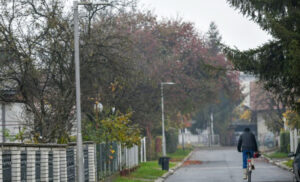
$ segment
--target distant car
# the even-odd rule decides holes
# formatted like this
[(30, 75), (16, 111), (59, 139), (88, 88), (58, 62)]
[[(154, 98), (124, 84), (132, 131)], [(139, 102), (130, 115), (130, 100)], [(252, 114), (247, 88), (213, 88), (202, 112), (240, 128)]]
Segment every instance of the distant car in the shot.
[(273, 148), (274, 146), (274, 141), (272, 137), (269, 137), (265, 138), (264, 142), (264, 146), (267, 146), (269, 148)]
[(300, 150), (299, 143), (297, 147), (296, 153), (291, 153), (287, 156), (292, 157), (294, 157), (293, 168), (293, 172), (295, 176), (296, 182), (300, 182)]

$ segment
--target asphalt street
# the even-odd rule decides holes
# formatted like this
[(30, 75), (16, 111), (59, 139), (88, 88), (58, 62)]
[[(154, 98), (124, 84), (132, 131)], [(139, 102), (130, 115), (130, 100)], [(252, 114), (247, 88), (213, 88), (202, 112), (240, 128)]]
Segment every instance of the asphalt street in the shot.
[[(242, 179), (243, 170), (242, 169), (242, 155), (236, 151), (236, 148), (222, 148), (220, 147), (216, 149), (201, 149), (197, 150), (193, 153), (189, 159), (191, 161), (200, 161), (202, 164), (184, 165), (174, 172), (175, 173), (167, 178), (165, 182), (240, 182), (247, 181)], [(293, 177), (291, 172), (282, 169), (266, 162), (263, 158), (255, 159), (255, 165), (256, 169), (252, 172), (252, 182), (293, 182)]]

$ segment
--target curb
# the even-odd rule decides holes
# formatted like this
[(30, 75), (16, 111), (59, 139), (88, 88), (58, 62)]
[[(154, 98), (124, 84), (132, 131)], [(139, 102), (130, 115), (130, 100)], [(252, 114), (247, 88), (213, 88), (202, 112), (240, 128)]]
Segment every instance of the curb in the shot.
[(277, 162), (268, 157), (266, 157), (266, 156), (262, 154), (262, 157), (268, 161), (268, 163), (270, 163), (279, 167), (283, 169), (288, 171), (293, 172), (293, 169), (281, 163), (285, 162), (286, 161)]
[(165, 179), (174, 173), (177, 169), (181, 167), (184, 162), (193, 154), (194, 150), (192, 151), (180, 162), (174, 167), (172, 168), (166, 173), (162, 176), (155, 180), (155, 182), (161, 182), (165, 181)]

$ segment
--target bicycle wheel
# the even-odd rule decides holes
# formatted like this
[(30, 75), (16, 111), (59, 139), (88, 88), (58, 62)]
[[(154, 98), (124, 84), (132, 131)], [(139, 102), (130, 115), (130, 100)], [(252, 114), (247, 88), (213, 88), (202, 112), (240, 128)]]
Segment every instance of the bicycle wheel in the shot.
[(248, 182), (251, 182), (251, 173), (253, 172), (249, 171), (248, 170), (247, 179), (248, 177)]

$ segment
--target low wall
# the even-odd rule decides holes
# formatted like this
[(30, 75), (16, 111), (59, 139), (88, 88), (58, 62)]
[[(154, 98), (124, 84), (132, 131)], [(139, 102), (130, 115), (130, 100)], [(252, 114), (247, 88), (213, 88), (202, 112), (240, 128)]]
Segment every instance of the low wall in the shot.
[[(70, 182), (76, 181), (76, 143), (71, 143), (67, 145), (51, 144), (30, 144), (8, 143), (0, 143), (0, 181), (10, 181), (19, 182), (24, 181), (37, 182), (41, 181)], [(145, 138), (141, 140), (142, 145), (140, 147), (134, 146), (131, 148), (123, 147), (115, 142), (114, 143), (100, 144), (96, 144), (92, 142), (83, 142), (84, 167), (85, 182), (96, 182), (120, 171), (137, 167), (140, 162), (146, 162), (145, 147)]]
[[(1, 148), (0, 153), (0, 181), (33, 181), (31, 182), (40, 181), (75, 181), (76, 175), (76, 150), (74, 145), (36, 144), (25, 144), (7, 143), (3, 143), (5, 144), (0, 144)], [(94, 170), (96, 166), (95, 164), (96, 160), (88, 160), (89, 155), (93, 159), (95, 151), (95, 144), (91, 143), (83, 143), (84, 150), (84, 154), (85, 160), (84, 159), (85, 173), (85, 178), (88, 181), (95, 181), (96, 178)]]

